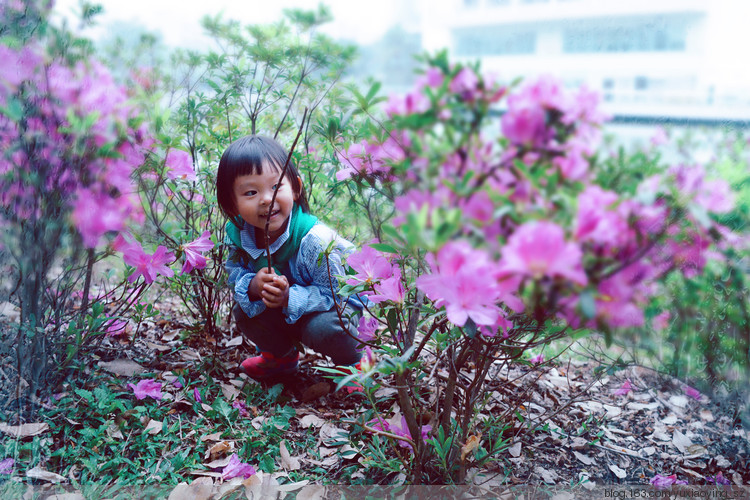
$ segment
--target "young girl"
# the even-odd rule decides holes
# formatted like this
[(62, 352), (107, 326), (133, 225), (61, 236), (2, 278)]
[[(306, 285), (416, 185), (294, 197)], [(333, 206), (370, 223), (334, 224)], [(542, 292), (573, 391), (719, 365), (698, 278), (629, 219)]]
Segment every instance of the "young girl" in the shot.
[[(226, 265), (235, 300), (233, 315), (241, 332), (256, 345), (259, 355), (244, 360), (240, 366), (251, 378), (260, 379), (297, 372), (298, 352), (296, 346), (299, 342), (329, 357), (338, 365), (353, 365), (360, 361), (361, 353), (357, 350), (356, 325), (348, 319), (360, 312), (363, 304), (355, 299), (349, 300), (342, 314), (344, 321), (343, 329), (334, 305), (338, 285), (335, 276), (344, 274), (341, 258), (353, 250), (353, 245), (309, 213), (308, 201), (296, 166), (290, 162), (283, 180), (278, 181), (287, 159), (287, 151), (273, 139), (261, 136), (249, 135), (235, 141), (225, 151), (220, 161), (216, 180), (218, 204), (228, 220), (226, 231), (230, 252)], [(273, 268), (269, 270), (265, 250), (265, 228), (269, 218), (268, 232)], [(336, 242), (327, 262), (318, 258), (332, 241)], [(270, 206), (275, 190), (276, 194), (274, 206)]]

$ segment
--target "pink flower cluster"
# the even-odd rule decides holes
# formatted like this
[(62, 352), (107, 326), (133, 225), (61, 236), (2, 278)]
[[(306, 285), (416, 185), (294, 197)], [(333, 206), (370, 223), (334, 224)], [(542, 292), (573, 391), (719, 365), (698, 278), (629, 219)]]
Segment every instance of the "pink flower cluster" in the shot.
[(370, 300), (375, 303), (390, 301), (397, 303), (402, 303), (404, 299), (405, 289), (403, 285), (401, 271), (397, 266), (393, 266), (382, 254), (368, 245), (364, 245), (361, 249), (351, 254), (347, 260), (347, 264), (357, 273), (348, 279), (347, 283), (351, 285), (365, 284), (367, 289), (360, 294), (367, 295)]
[[(404, 437), (410, 439), (412, 438), (405, 417), (401, 416), (400, 422), (393, 422), (394, 419), (388, 420), (378, 419), (368, 422), (371, 427), (378, 430), (391, 433), (395, 435)], [(432, 426), (428, 425), (423, 425), (421, 428), (421, 439), (426, 442), (427, 442), (429, 432), (432, 430)], [(405, 440), (398, 440), (398, 445), (409, 450), (413, 450), (412, 444)]]
[[(702, 272), (718, 235), (729, 241), (732, 232), (713, 221), (708, 215), (732, 210), (732, 193), (726, 181), (708, 179), (702, 167), (677, 166), (642, 181), (633, 195), (606, 189), (594, 183), (591, 166), (605, 116), (598, 108), (598, 95), (586, 88), (571, 93), (549, 75), (530, 82), (507, 96), (507, 110), (500, 119), (501, 139), (492, 141), (482, 136), (485, 123), (471, 125), (470, 120), (504, 98), (508, 90), (468, 66), (450, 69), (430, 67), (407, 96), (391, 98), (384, 110), (391, 119), (383, 135), (353, 144), (340, 157), (342, 167), (336, 178), (386, 184), (395, 191), (393, 225), (412, 235), (417, 229), (425, 233), (409, 245), (432, 241), (427, 258), (427, 272), (413, 282), (455, 326), (476, 325), (482, 335), (509, 337), (514, 314), (563, 319), (573, 327), (637, 327), (645, 324), (644, 305), (659, 293), (658, 281), (676, 269), (689, 277)], [(347, 283), (364, 286), (374, 302), (401, 303), (413, 278), (369, 246), (349, 259), (356, 273)], [(375, 325), (364, 322), (359, 327), (367, 338)], [(684, 212), (688, 215), (678, 221), (674, 214)]]

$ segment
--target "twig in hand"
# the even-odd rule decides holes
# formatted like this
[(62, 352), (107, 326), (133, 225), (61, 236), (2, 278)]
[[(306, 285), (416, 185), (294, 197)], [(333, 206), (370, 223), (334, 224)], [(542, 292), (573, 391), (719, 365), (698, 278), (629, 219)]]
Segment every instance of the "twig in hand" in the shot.
[[(266, 215), (266, 219), (264, 231), (264, 239), (265, 247), (268, 263), (268, 272), (270, 273), (272, 269), (272, 259), (270, 249), (270, 239), (269, 232), (270, 218), (274, 205), (278, 190), (274, 190), (269, 209)], [(291, 147), (286, 161), (283, 167), (277, 184), (283, 182), (291, 158), (300, 136), (304, 127), (305, 120), (307, 116), (308, 108), (305, 107), (301, 123), (294, 141)]]

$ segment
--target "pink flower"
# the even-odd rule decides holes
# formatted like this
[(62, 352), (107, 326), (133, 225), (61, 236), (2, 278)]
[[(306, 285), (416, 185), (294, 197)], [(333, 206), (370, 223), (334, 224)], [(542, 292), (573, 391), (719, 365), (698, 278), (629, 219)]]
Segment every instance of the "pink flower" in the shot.
[(613, 391), (613, 394), (619, 396), (624, 396), (628, 394), (632, 389), (632, 385), (630, 379), (626, 379), (626, 380), (619, 389)]
[(0, 462), (0, 474), (11, 474), (15, 462), (13, 458), (6, 458), (1, 461)]
[(205, 231), (199, 238), (189, 243), (182, 245), (185, 256), (185, 261), (182, 268), (182, 274), (188, 273), (193, 269), (202, 269), (206, 267), (207, 259), (202, 253), (214, 248), (214, 244), (210, 239), (210, 231)]
[(225, 481), (237, 477), (241, 477), (242, 479), (246, 479), (256, 474), (256, 470), (250, 464), (241, 462), (237, 454), (233, 454), (230, 458), (229, 463), (222, 469), (222, 479)]
[(193, 392), (194, 398), (198, 403), (202, 403), (202, 399), (199, 391), (197, 387), (195, 387)]
[(371, 301), (377, 304), (384, 301), (391, 301), (397, 303), (403, 303), (405, 295), (405, 290), (401, 278), (401, 270), (395, 267), (391, 277), (382, 280), (374, 285), (374, 293), (368, 297)]
[(246, 418), (250, 416), (250, 414), (247, 409), (246, 403), (245, 402), (238, 399), (235, 399), (233, 403), (232, 402), (232, 407), (238, 409), (240, 417)]
[(193, 181), (197, 179), (197, 177), (193, 168), (192, 161), (190, 154), (184, 151), (176, 149), (171, 149), (168, 153), (165, 162), (168, 169), (167, 175), (171, 179), (181, 179), (189, 181)]
[(162, 399), (161, 384), (152, 379), (144, 379), (139, 381), (137, 385), (131, 383), (127, 385), (134, 391), (137, 400), (141, 400), (150, 397), (158, 401)]
[(655, 131), (653, 135), (650, 140), (652, 146), (657, 147), (668, 143), (669, 141), (668, 135), (663, 127), (658, 127)]
[(685, 385), (683, 389), (686, 395), (693, 398), (697, 400), (701, 400), (701, 394), (699, 391), (692, 387)]
[[(546, 116), (544, 111), (541, 107), (534, 103), (509, 105), (509, 110), (501, 117), (501, 128), (504, 135), (509, 139), (511, 143), (519, 146), (536, 147), (540, 146), (546, 141), (549, 134), (546, 127)], [(512, 97), (508, 103), (514, 103)]]
[(663, 489), (668, 488), (675, 484), (688, 484), (685, 480), (677, 480), (675, 473), (669, 476), (664, 476), (657, 474), (649, 482), (657, 489)]
[(358, 338), (362, 341), (371, 341), (375, 336), (379, 323), (377, 319), (373, 317), (366, 318), (362, 316), (359, 321), (358, 328)]
[(453, 93), (459, 94), (464, 101), (473, 101), (476, 97), (478, 92), (477, 88), (479, 83), (479, 79), (473, 70), (469, 67), (465, 67), (458, 72), (449, 85), (449, 90)]
[(339, 182), (353, 176), (366, 173), (371, 162), (366, 149), (369, 145), (363, 140), (359, 143), (351, 144), (347, 150), (336, 154), (343, 168), (336, 173), (336, 178)]
[(391, 265), (383, 255), (368, 245), (364, 245), (360, 250), (353, 253), (347, 258), (347, 263), (357, 274), (347, 280), (348, 284), (355, 285), (361, 283), (372, 284), (383, 279), (390, 278), (393, 274), (393, 270)]
[(122, 320), (118, 320), (116, 319), (107, 325), (106, 330), (106, 337), (112, 337), (127, 336), (130, 330), (128, 321)]
[(434, 300), (437, 307), (445, 306), (448, 319), (458, 326), (462, 326), (471, 318), (476, 325), (494, 325), (501, 314), (497, 303), (504, 299), (512, 297), (512, 290), (502, 291), (496, 279), (498, 268), (484, 251), (474, 249), (465, 241), (448, 242), (431, 260), (432, 274), (422, 276), (417, 279), (416, 284), (430, 299)]
[(669, 325), (669, 321), (672, 314), (668, 311), (664, 311), (659, 314), (652, 319), (652, 325), (655, 331), (660, 331), (665, 330)]
[[(391, 433), (400, 436), (412, 439), (405, 416), (402, 416), (399, 424), (393, 423), (393, 418), (389, 421), (378, 419), (368, 422), (371, 427), (375, 429)], [(426, 443), (428, 438), (428, 434), (433, 428), (429, 425), (425, 425), (421, 427), (421, 437)], [(398, 440), (398, 446), (411, 450), (413, 449), (411, 444), (407, 441), (403, 440)]]
[(628, 235), (628, 227), (626, 219), (614, 206), (619, 199), (616, 193), (604, 190), (597, 186), (593, 185), (588, 187), (578, 196), (578, 208), (576, 218), (576, 228), (575, 237), (580, 241), (591, 241), (598, 244), (615, 246), (622, 242)]
[(532, 221), (524, 224), (516, 229), (502, 250), (502, 258), (500, 264), (502, 273), (517, 274), (535, 279), (546, 277), (567, 279), (579, 285), (586, 285), (588, 280), (582, 268), (582, 252), (576, 243), (566, 242), (563, 230), (560, 226), (548, 221)]
[(113, 243), (113, 247), (119, 252), (123, 253), (123, 261), (128, 265), (135, 267), (135, 271), (129, 276), (128, 281), (133, 282), (142, 274), (146, 283), (152, 283), (159, 274), (169, 277), (173, 276), (174, 272), (168, 267), (167, 263), (174, 260), (174, 255), (167, 252), (166, 248), (160, 245), (157, 249), (155, 253), (151, 255), (146, 253), (137, 241), (128, 241), (119, 234)]
[(82, 189), (78, 194), (73, 206), (72, 219), (83, 239), (85, 245), (89, 248), (95, 248), (103, 235), (109, 231), (118, 231), (122, 230), (131, 207), (129, 202), (124, 202), (127, 198), (112, 198), (111, 196), (93, 192), (88, 189)]
[(360, 365), (362, 372), (369, 372), (377, 364), (377, 360), (374, 354), (369, 346), (365, 346), (365, 353), (361, 360)]
[(545, 359), (543, 353), (540, 353), (540, 354), (533, 356), (529, 359), (529, 362), (533, 364), (539, 364), (543, 363)]

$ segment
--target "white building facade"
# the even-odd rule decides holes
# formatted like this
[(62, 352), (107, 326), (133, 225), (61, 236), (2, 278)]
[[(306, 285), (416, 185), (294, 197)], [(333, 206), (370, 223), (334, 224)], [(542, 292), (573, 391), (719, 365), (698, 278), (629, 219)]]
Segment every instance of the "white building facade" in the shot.
[(422, 41), (425, 48), (432, 51), (448, 46), (451, 58), (466, 61), (481, 59), (483, 71), (492, 71), (508, 82), (517, 76), (530, 77), (546, 73), (554, 75), (570, 86), (585, 85), (602, 93), (606, 109), (613, 114), (684, 116), (699, 118), (750, 120), (750, 0), (540, 0), (420, 0)]

